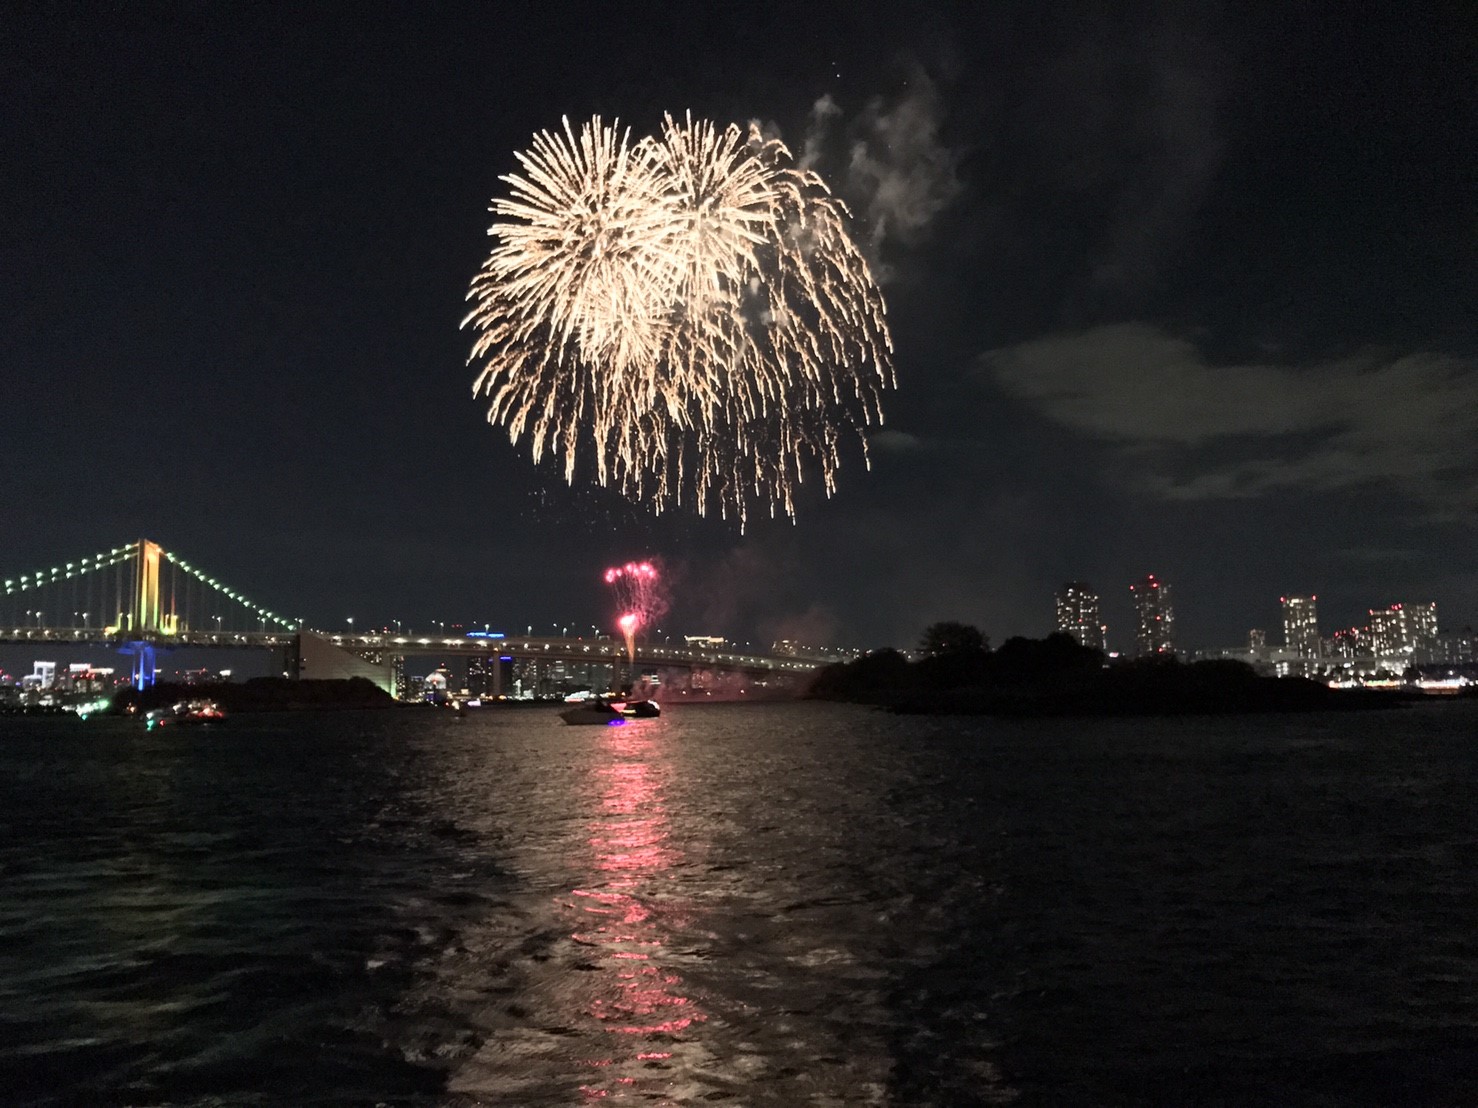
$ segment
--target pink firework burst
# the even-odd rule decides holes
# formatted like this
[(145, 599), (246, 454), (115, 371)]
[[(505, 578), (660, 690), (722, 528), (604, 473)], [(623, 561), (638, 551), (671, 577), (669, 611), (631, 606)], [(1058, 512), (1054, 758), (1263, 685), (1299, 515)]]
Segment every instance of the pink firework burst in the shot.
[(634, 661), (635, 638), (638, 631), (651, 625), (666, 609), (658, 568), (650, 561), (633, 562), (606, 569), (604, 576), (606, 582), (615, 592), (620, 613), (616, 623), (626, 641), (629, 660)]

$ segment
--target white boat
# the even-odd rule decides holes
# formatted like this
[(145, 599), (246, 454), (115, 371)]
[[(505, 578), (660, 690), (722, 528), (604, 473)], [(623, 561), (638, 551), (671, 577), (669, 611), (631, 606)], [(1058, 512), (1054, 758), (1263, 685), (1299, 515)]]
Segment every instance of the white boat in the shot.
[(204, 699), (177, 702), (169, 707), (150, 710), (145, 715), (144, 720), (147, 728), (152, 730), (156, 727), (187, 725), (199, 725), (223, 722), (226, 718), (224, 712), (216, 701)]
[(560, 711), (560, 716), (568, 725), (617, 725), (626, 723), (626, 717), (622, 711), (603, 700), (593, 699), (582, 704)]
[(566, 723), (576, 725), (611, 725), (620, 724), (631, 718), (655, 718), (661, 716), (660, 706), (654, 701), (648, 700), (629, 702), (618, 700), (610, 700), (596, 697), (562, 711), (559, 715)]

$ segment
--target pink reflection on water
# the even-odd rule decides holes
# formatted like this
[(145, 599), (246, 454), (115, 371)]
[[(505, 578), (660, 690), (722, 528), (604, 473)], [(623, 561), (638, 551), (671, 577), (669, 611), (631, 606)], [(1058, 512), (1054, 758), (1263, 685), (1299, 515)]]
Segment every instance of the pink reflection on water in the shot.
[[(662, 1071), (675, 1052), (667, 1047), (683, 1041), (683, 1034), (708, 1018), (686, 991), (682, 977), (666, 965), (672, 932), (691, 923), (691, 912), (663, 896), (672, 871), (684, 858), (671, 842), (660, 769), (654, 768), (655, 728), (601, 729), (600, 748), (606, 759), (594, 774), (600, 791), (600, 815), (591, 823), (589, 840), (596, 883), (571, 891), (585, 919), (571, 937), (592, 949), (592, 961), (597, 963), (596, 995), (589, 999), (587, 1014), (614, 1036), (612, 1057), (588, 1060), (601, 1069), (603, 1083), (581, 1086), (588, 1099), (602, 1099), (613, 1091), (633, 1092), (642, 1086), (659, 1090), (668, 1083)], [(635, 1068), (636, 1076), (621, 1072), (625, 1063)]]

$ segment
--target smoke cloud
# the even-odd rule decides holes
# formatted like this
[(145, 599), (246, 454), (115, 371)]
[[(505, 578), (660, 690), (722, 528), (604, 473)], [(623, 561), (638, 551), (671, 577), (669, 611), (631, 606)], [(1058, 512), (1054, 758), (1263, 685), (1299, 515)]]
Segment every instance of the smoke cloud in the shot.
[(802, 166), (819, 171), (859, 215), (868, 233), (870, 252), (875, 260), (887, 242), (910, 245), (921, 240), (935, 217), (960, 193), (959, 156), (942, 138), (943, 107), (937, 84), (916, 65), (905, 80), (903, 92), (895, 98), (874, 97), (852, 119), (829, 93), (812, 105), (800, 159)]

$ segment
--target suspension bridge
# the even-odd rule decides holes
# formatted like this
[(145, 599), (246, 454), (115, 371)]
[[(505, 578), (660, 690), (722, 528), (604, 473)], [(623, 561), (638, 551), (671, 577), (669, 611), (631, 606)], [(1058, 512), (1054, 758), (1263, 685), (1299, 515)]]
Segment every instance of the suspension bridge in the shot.
[(4, 579), (0, 608), (0, 643), (97, 643), (109, 645), (132, 658), (133, 683), (140, 688), (153, 684), (157, 650), (189, 646), (290, 649), (295, 646), (302, 624), (264, 608), (153, 541), (140, 540), (82, 559)]
[(632, 658), (620, 642), (609, 638), (510, 636), (466, 636), (314, 631), (297, 618), (285, 617), (253, 601), (157, 543), (142, 539), (88, 557), (4, 579), (0, 602), (0, 644), (102, 644), (131, 658), (132, 682), (138, 689), (154, 684), (158, 652), (181, 648), (267, 649), (281, 652), (284, 673), (293, 677), (366, 677), (393, 694), (397, 662), (409, 655), (458, 655), (517, 661), (616, 666), (711, 672), (781, 683), (801, 677), (824, 664), (808, 659), (639, 642)]

